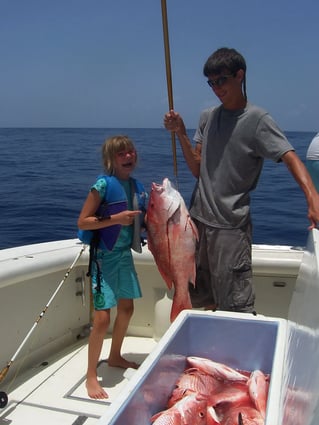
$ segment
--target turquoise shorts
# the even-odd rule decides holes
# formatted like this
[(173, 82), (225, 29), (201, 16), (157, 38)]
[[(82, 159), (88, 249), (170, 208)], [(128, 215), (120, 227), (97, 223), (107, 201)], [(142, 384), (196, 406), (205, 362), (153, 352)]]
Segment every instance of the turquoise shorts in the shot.
[(102, 310), (109, 309), (117, 305), (119, 299), (131, 299), (140, 298), (142, 295), (133, 260), (132, 254), (130, 249), (126, 249), (122, 250), (116, 250), (110, 251), (98, 250), (97, 259), (101, 273), (100, 286), (99, 288), (97, 277), (97, 266), (93, 261), (92, 280), (92, 288), (94, 308), (97, 310)]

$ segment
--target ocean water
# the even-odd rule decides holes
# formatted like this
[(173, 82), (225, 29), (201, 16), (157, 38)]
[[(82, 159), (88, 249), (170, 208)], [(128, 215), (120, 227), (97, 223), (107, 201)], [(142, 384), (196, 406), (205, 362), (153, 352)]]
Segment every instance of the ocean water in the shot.
[[(97, 175), (103, 172), (101, 160), (101, 146), (105, 138), (115, 134), (127, 134), (134, 140), (138, 153), (138, 166), (134, 175), (141, 180), (149, 192), (152, 181), (161, 182), (166, 176), (174, 183), (188, 205), (195, 182), (184, 161), (177, 140), (177, 173), (174, 172), (173, 158), (170, 134), (163, 129), (134, 129), (54, 128), (18, 128), (14, 129), (0, 129), (0, 249), (29, 244), (77, 237), (77, 218), (90, 187)], [(265, 161), (264, 169), (257, 188), (253, 193), (251, 199), (251, 207), (253, 222), (253, 243), (305, 246), (308, 232), (307, 208), (303, 193), (283, 164), (276, 164), (271, 161)], [(305, 161), (306, 150), (315, 132), (286, 132), (288, 139), (292, 143), (301, 159)], [(193, 138), (194, 130), (189, 130), (189, 136)]]

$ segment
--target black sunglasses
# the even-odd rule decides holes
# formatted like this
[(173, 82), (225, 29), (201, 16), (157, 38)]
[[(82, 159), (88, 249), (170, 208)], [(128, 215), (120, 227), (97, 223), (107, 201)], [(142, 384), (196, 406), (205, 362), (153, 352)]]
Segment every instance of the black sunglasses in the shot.
[(208, 85), (212, 88), (216, 87), (220, 87), (224, 85), (228, 78), (235, 76), (233, 75), (235, 74), (228, 74), (230, 75), (225, 75), (221, 76), (218, 78), (214, 80), (207, 80)]

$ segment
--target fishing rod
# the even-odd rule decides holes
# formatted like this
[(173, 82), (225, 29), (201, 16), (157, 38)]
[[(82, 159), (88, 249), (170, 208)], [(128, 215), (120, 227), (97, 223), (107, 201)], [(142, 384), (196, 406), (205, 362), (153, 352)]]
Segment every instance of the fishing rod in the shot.
[[(24, 339), (14, 354), (11, 359), (7, 364), (0, 372), (0, 384), (4, 380), (11, 366), (30, 337), (33, 332), (42, 318), (45, 314), (51, 303), (63, 285), (77, 262), (86, 248), (86, 245), (83, 245), (80, 251), (75, 258), (73, 262), (66, 272), (63, 278), (48, 302), (39, 315), (33, 325)], [(7, 395), (4, 391), (0, 391), (0, 409), (6, 406), (8, 399)]]
[[(173, 102), (172, 78), (171, 68), (170, 53), (168, 26), (166, 0), (161, 0), (162, 16), (163, 33), (165, 54), (166, 73), (167, 87), (168, 94), (169, 110), (174, 109)], [(175, 134), (172, 130), (171, 134), (172, 146), (173, 159), (174, 167), (174, 173), (177, 182), (177, 164), (176, 147), (176, 143)]]

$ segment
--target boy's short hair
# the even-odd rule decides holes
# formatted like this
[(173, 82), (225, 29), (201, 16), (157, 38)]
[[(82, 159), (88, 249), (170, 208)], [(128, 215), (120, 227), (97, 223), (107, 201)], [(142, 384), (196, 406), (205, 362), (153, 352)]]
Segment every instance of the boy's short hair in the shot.
[(244, 58), (239, 52), (234, 49), (225, 47), (217, 50), (211, 55), (208, 58), (204, 66), (203, 71), (204, 75), (207, 77), (211, 75), (219, 75), (225, 72), (232, 74), (236, 74), (237, 71), (241, 69), (246, 73), (246, 63)]
[(209, 56), (204, 66), (203, 71), (204, 75), (208, 77), (212, 75), (229, 74), (235, 76), (238, 71), (242, 69), (244, 72), (242, 83), (243, 96), (247, 101), (246, 80), (246, 63), (244, 58), (239, 52), (232, 48), (223, 47), (216, 50), (213, 54)]

